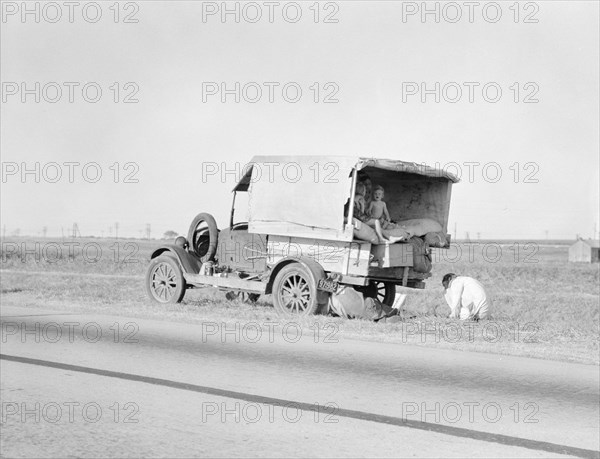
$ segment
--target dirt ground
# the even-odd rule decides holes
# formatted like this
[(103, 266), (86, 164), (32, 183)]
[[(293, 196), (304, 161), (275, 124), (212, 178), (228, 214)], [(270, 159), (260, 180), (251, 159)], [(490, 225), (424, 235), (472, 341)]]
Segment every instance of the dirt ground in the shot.
[[(435, 252), (432, 275), (425, 290), (398, 289), (408, 295), (402, 322), (385, 324), (356, 320), (345, 320), (329, 316), (316, 316), (301, 320), (298, 325), (330, 339), (341, 336), (366, 340), (532, 357), (599, 365), (599, 310), (600, 306), (599, 265), (567, 263), (568, 242), (480, 242), (454, 244), (452, 250)], [(160, 245), (162, 241), (93, 239), (57, 240), (37, 238), (11, 238), (2, 242), (1, 276), (0, 281), (2, 305), (34, 307), (51, 307), (55, 309), (157, 318), (169, 321), (197, 322), (210, 321), (221, 324), (242, 324), (255, 323), (261, 326), (284, 326), (284, 322), (274, 313), (270, 296), (263, 297), (255, 305), (226, 300), (224, 293), (211, 288), (188, 290), (182, 304), (174, 305), (158, 305), (147, 299), (144, 289), (143, 277), (152, 250)], [(446, 318), (449, 312), (442, 296), (441, 278), (448, 272), (472, 276), (481, 281), (493, 300), (492, 319), (477, 323), (464, 323)]]

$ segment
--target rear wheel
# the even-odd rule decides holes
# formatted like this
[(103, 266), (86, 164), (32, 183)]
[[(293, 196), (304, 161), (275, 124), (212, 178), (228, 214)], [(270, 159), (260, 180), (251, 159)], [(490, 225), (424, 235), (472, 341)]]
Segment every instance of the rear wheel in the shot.
[(377, 281), (371, 281), (368, 286), (364, 287), (362, 291), (365, 296), (377, 299), (383, 304), (390, 306), (392, 306), (394, 302), (396, 294), (396, 288), (395, 284), (389, 282)]
[(181, 302), (185, 294), (186, 286), (184, 276), (178, 261), (175, 256), (169, 253), (165, 253), (156, 258), (152, 259), (146, 274), (146, 290), (150, 298), (159, 303), (177, 303)]
[(274, 281), (272, 290), (274, 307), (278, 313), (283, 316), (304, 316), (316, 314), (319, 307), (317, 299), (317, 287), (309, 271), (303, 265), (296, 263), (291, 263), (281, 269)]

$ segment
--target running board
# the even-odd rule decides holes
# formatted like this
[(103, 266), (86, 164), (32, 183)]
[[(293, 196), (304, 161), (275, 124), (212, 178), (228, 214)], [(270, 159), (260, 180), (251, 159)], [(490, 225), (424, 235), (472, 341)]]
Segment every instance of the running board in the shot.
[(184, 277), (187, 283), (192, 284), (213, 286), (219, 288), (229, 288), (235, 290), (241, 290), (256, 293), (264, 294), (267, 284), (259, 281), (250, 281), (234, 277), (208, 276), (197, 274), (184, 273)]

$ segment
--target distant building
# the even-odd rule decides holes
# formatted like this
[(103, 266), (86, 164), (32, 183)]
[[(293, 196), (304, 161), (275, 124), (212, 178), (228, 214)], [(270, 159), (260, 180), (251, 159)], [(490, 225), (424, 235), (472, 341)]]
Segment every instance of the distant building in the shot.
[(600, 261), (600, 241), (596, 240), (588, 240), (578, 239), (569, 249), (569, 262), (582, 262), (591, 263)]

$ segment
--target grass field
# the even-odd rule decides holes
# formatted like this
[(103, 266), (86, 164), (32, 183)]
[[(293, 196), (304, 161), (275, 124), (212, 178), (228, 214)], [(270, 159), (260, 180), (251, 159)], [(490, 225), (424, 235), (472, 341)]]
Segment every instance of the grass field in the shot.
[[(399, 323), (376, 323), (323, 316), (314, 316), (301, 321), (301, 326), (335, 330), (335, 337), (351, 338), (484, 352), (527, 356), (599, 365), (599, 323), (600, 289), (598, 264), (571, 264), (567, 262), (568, 242), (539, 243), (511, 242), (497, 243), (481, 241), (473, 244), (456, 243), (451, 250), (434, 252), (434, 268), (425, 290), (398, 289), (408, 294), (404, 321)], [(59, 240), (26, 238), (8, 238), (2, 241), (0, 286), (2, 305), (8, 305), (155, 318), (163, 320), (192, 322), (213, 321), (221, 324), (283, 322), (274, 312), (269, 295), (253, 305), (226, 301), (224, 293), (210, 288), (189, 290), (182, 304), (160, 306), (147, 298), (144, 289), (143, 278), (152, 250), (160, 245), (162, 241), (92, 239)], [(449, 312), (442, 296), (441, 277), (448, 272), (472, 276), (482, 281), (493, 301), (492, 319), (477, 323), (463, 323), (446, 318)]]

